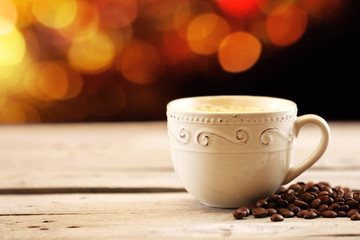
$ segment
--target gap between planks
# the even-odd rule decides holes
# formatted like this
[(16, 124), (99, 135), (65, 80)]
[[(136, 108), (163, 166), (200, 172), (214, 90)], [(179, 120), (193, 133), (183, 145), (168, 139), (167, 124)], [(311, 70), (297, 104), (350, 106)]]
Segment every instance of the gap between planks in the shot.
[(85, 193), (91, 194), (114, 193), (162, 193), (183, 192), (187, 191), (183, 188), (158, 187), (139, 187), (135, 188), (117, 187), (59, 187), (55, 188), (20, 188), (0, 189), (0, 195), (19, 194), (24, 194), (22, 195), (31, 194), (66, 194)]

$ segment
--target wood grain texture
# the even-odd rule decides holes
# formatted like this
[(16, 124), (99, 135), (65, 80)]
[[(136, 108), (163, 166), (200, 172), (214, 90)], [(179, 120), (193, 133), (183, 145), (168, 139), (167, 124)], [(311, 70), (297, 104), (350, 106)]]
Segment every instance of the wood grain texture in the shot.
[(269, 218), (257, 219), (251, 217), (241, 220), (235, 220), (232, 216), (232, 209), (219, 209), (202, 206), (187, 193), (171, 193), (166, 194), (111, 194), (89, 195), (78, 194), (72, 195), (60, 195), (56, 197), (52, 195), (14, 196), (0, 197), (2, 212), (0, 216), (0, 233), (2, 239), (126, 239), (217, 239), (221, 238), (232, 239), (289, 239), (329, 239), (333, 238), (342, 239), (346, 236), (356, 238), (360, 237), (359, 222), (344, 218), (329, 219), (321, 218), (310, 220), (296, 218), (286, 219), (282, 222), (271, 222)]

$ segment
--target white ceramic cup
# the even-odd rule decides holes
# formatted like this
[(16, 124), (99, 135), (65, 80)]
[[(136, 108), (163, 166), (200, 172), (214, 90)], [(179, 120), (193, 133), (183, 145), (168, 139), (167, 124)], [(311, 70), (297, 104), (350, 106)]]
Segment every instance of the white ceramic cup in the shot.
[[(269, 97), (251, 96), (207, 96), (178, 99), (170, 102), (167, 106), (167, 119), (170, 149), (174, 169), (186, 189), (190, 193), (203, 204), (208, 206), (226, 208), (233, 208), (250, 205), (260, 198), (264, 198), (272, 194), (283, 184), (287, 184), (315, 163), (322, 155), (326, 149), (330, 138), (329, 127), (325, 120), (316, 115), (304, 115), (297, 118), (297, 107), (295, 103), (289, 100)], [(293, 166), (292, 162), (296, 138), (302, 127), (309, 124), (315, 125), (321, 132), (321, 140), (315, 151), (305, 160)]]

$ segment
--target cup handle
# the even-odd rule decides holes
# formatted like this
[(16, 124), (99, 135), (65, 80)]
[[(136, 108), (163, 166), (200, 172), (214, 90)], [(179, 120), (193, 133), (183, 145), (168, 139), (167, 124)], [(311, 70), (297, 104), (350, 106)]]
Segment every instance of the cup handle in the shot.
[(321, 141), (316, 149), (307, 159), (300, 163), (294, 166), (291, 165), (285, 178), (282, 184), (284, 185), (288, 183), (297, 177), (307, 169), (311, 167), (314, 163), (318, 161), (325, 151), (328, 145), (330, 138), (330, 130), (328, 125), (324, 119), (316, 115), (310, 114), (298, 117), (294, 124), (294, 131), (295, 137), (297, 137), (302, 127), (306, 125), (314, 125), (320, 129), (321, 133)]

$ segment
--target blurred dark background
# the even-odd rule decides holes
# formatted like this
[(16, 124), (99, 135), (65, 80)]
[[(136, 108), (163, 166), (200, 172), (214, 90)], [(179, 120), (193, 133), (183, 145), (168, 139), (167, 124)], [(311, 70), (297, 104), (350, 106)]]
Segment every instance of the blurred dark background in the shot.
[[(318, 114), (328, 120), (360, 120), (358, 93), (360, 44), (360, 1), (354, 0), (273, 1), (261, 0), (244, 0), (248, 5), (238, 6), (241, 11), (229, 12), (226, 7), (234, 0), (199, 1), (181, 0), (107, 1), (73, 1), (73, 5), (68, 6), (68, 12), (74, 11), (74, 19), (60, 18), (61, 22), (56, 22), (42, 12), (56, 11), (60, 7), (48, 0), (40, 7), (18, 1), (6, 0), (0, 14), (11, 23), (0, 28), (0, 122), (7, 123), (38, 122), (96, 122), (165, 120), (166, 103), (176, 98), (203, 95), (261, 95), (287, 98), (298, 103), (299, 115), (310, 113)], [(254, 61), (248, 69), (228, 70), (219, 56), (225, 37), (236, 32), (250, 33), (256, 41), (262, 45), (259, 57), (248, 57)], [(190, 29), (196, 18), (205, 14), (216, 16), (227, 24), (210, 34), (209, 26), (200, 24), (197, 29), (203, 36), (191, 36)], [(283, 28), (296, 30), (301, 23), (304, 29), (292, 40), (280, 42), (270, 36), (269, 17), (281, 13), (275, 20), (275, 34)], [(193, 47), (193, 42), (201, 44), (205, 49)], [(217, 48), (212, 53), (206, 51), (215, 44)], [(225, 34), (222, 40), (215, 41), (220, 34)], [(290, 6), (293, 12), (283, 13)], [(9, 9), (16, 12), (15, 18), (11, 15)], [(228, 32), (223, 33), (224, 28), (229, 28)], [(284, 26), (284, 22), (289, 22), (289, 26)], [(294, 16), (300, 11), (300, 16)]]

